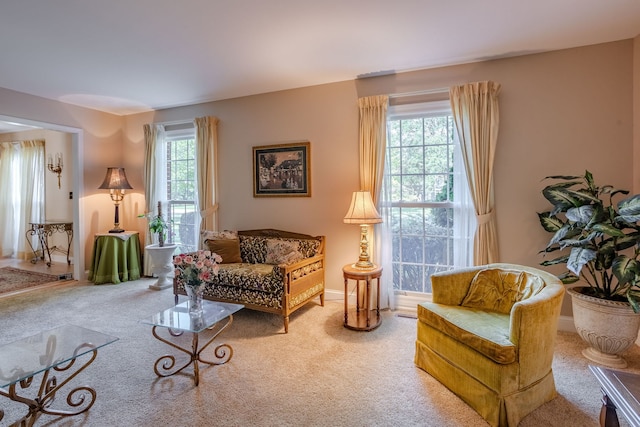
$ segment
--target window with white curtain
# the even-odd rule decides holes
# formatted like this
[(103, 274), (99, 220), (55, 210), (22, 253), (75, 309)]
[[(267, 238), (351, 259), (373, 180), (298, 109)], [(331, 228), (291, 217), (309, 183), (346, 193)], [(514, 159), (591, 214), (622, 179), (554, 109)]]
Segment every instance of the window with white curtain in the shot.
[[(45, 202), (44, 193), (44, 140), (36, 140), (32, 141), (10, 142), (0, 142), (0, 182), (4, 183), (0, 194), (0, 227), (3, 231), (0, 235), (0, 256), (27, 259), (34, 255), (26, 246), (25, 232), (30, 228), (30, 222), (42, 222), (44, 218), (44, 206)], [(32, 236), (31, 246), (37, 247), (37, 240)]]
[(387, 145), (384, 187), (382, 192), (386, 209), (392, 249), (393, 286), (396, 294), (405, 295), (431, 293), (430, 275), (436, 272), (471, 265), (473, 254), (473, 235), (475, 220), (467, 184), (455, 136), (455, 129), (449, 101), (393, 106), (389, 107), (387, 123)]
[(195, 128), (191, 127), (184, 129), (171, 130), (168, 125), (165, 134), (166, 151), (164, 149), (166, 164), (166, 186), (162, 199), (166, 200), (167, 207), (165, 217), (170, 223), (169, 243), (179, 244), (179, 252), (188, 252), (196, 250), (198, 245), (199, 219), (197, 204), (196, 154)]

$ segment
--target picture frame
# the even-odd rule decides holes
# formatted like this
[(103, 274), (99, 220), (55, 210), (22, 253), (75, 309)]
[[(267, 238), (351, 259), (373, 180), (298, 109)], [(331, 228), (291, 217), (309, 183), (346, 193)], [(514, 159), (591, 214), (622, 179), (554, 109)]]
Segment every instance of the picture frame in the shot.
[(253, 147), (253, 181), (254, 197), (271, 197), (286, 196), (311, 197), (310, 152), (310, 142), (304, 141), (293, 143), (279, 144)]

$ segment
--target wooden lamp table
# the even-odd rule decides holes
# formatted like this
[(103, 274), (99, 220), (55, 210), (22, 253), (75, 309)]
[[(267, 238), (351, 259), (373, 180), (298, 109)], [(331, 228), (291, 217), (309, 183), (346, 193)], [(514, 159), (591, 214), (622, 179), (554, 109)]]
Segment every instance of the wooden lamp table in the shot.
[[(360, 269), (348, 264), (343, 267), (343, 274), (345, 287), (344, 326), (349, 329), (360, 331), (370, 331), (376, 328), (381, 324), (380, 307), (380, 280), (382, 273), (382, 267), (376, 266), (370, 269)], [(356, 280), (356, 286), (355, 292), (356, 300), (356, 305), (355, 309), (349, 309), (348, 298), (349, 300), (348, 283), (349, 280)], [(372, 292), (371, 288), (373, 280), (376, 280), (376, 304), (375, 308), (370, 307)], [(359, 285), (361, 281), (364, 282), (364, 286)]]

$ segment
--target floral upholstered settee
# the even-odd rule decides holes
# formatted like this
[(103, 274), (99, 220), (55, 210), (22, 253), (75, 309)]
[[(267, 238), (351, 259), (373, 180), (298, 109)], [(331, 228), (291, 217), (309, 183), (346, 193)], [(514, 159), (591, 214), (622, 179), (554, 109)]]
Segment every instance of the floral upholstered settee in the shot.
[[(283, 317), (285, 334), (288, 330), (290, 314), (316, 297), (320, 297), (320, 304), (324, 307), (324, 254), (325, 240), (324, 236), (314, 236), (271, 229), (213, 232), (208, 230), (202, 233), (203, 247), (223, 257), (217, 276), (207, 283), (204, 292), (204, 299), (216, 301), (239, 303), (250, 309), (279, 314)], [(179, 295), (186, 295), (183, 279), (177, 271), (174, 280), (174, 292), (176, 303)]]

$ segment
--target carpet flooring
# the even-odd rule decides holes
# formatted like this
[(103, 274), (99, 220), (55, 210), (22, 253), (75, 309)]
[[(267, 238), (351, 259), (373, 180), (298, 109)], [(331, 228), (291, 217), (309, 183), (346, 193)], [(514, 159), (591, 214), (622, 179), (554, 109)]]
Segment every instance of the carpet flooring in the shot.
[(58, 281), (58, 276), (44, 273), (34, 272), (19, 269), (12, 267), (4, 267), (0, 269), (0, 294), (18, 291), (48, 283)]
[[(487, 427), (486, 422), (472, 409), (427, 373), (417, 368), (413, 362), (416, 321), (385, 310), (381, 327), (371, 332), (354, 332), (343, 327), (343, 300), (329, 300), (323, 308), (314, 301), (292, 315), (288, 334), (284, 334), (280, 316), (243, 309), (235, 314), (232, 325), (216, 339), (215, 344), (226, 343), (233, 347), (233, 356), (226, 365), (200, 367), (200, 386), (195, 386), (189, 374), (158, 378), (152, 368), (160, 356), (178, 352), (152, 337), (150, 326), (139, 321), (173, 305), (172, 290), (152, 291), (147, 286), (156, 280), (144, 279), (114, 285), (96, 285), (84, 283), (54, 287), (45, 292), (35, 291), (0, 299), (0, 345), (64, 324), (74, 324), (119, 337), (118, 341), (99, 350), (96, 360), (68, 384), (92, 386), (97, 392), (97, 401), (87, 413), (67, 419), (44, 415), (37, 425), (55, 427), (170, 426), (390, 426)], [(576, 334), (560, 332), (557, 340), (553, 367), (558, 397), (529, 414), (519, 427), (558, 426), (597, 427), (601, 395), (598, 384), (588, 368), (589, 362), (580, 353), (585, 346)], [(8, 425), (24, 412), (24, 407), (0, 396), (0, 408), (6, 412), (0, 426)], [(640, 373), (640, 351), (635, 347), (624, 355), (629, 364), (628, 372)], [(53, 404), (63, 407), (67, 395), (61, 393)], [(621, 418), (621, 427), (629, 425)], [(214, 344), (204, 352), (214, 351)]]

